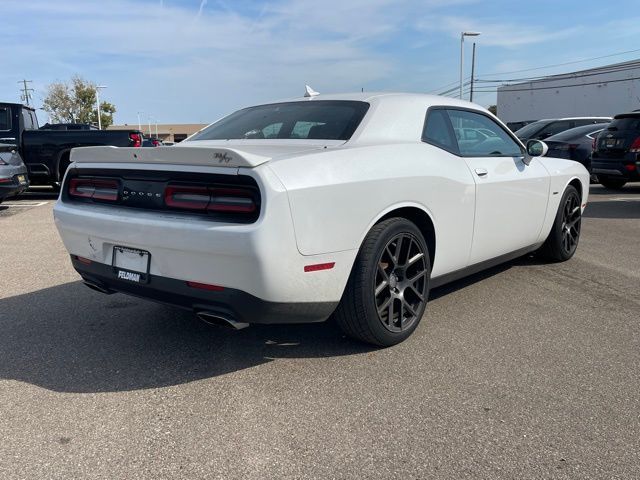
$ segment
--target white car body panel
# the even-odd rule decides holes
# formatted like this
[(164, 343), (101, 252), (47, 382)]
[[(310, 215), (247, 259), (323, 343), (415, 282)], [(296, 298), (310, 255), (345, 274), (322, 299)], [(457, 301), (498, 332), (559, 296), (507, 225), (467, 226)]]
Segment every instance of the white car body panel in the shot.
[[(436, 244), (431, 276), (436, 281), (471, 266), (516, 252), (531, 251), (542, 244), (550, 231), (563, 192), (570, 182), (579, 180), (585, 207), (589, 188), (589, 175), (582, 165), (563, 159), (533, 158), (528, 166), (518, 157), (463, 158), (420, 140), (427, 108), (434, 105), (460, 107), (485, 113), (484, 109), (467, 102), (428, 95), (400, 94), (349, 94), (303, 98), (295, 101), (350, 100), (369, 102), (370, 108), (349, 141), (313, 140), (271, 140), (187, 141), (170, 148), (146, 148), (85, 147), (72, 150), (72, 170), (99, 169), (107, 176), (112, 169), (252, 176), (258, 184), (262, 204), (259, 218), (252, 224), (236, 224), (182, 216), (170, 211), (147, 211), (115, 206), (58, 201), (53, 211), (57, 226), (68, 252), (104, 265), (111, 265), (114, 244), (146, 250), (151, 253), (150, 274), (185, 281), (192, 281), (238, 289), (264, 301), (288, 303), (339, 302), (361, 244), (371, 227), (383, 217), (405, 207), (423, 211), (433, 223)], [(305, 273), (306, 265), (336, 262), (332, 269)], [(475, 169), (485, 169), (488, 175), (480, 177)]]

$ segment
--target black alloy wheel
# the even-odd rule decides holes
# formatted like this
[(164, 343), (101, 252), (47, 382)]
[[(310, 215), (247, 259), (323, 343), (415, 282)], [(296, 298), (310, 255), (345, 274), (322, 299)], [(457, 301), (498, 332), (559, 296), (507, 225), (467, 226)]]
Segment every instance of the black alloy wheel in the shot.
[(414, 236), (408, 233), (400, 233), (389, 241), (380, 255), (377, 265), (374, 294), (378, 316), (385, 328), (392, 332), (401, 332), (411, 328), (418, 319), (418, 313), (424, 310), (423, 306), (426, 301), (428, 270), (427, 254)]
[(582, 212), (581, 203), (581, 196), (574, 186), (569, 185), (566, 189), (561, 199), (555, 219), (550, 232), (545, 242), (538, 252), (542, 257), (552, 261), (565, 261), (570, 259), (574, 254), (577, 248), (581, 231)]
[(576, 191), (574, 191), (567, 195), (563, 209), (561, 229), (562, 229), (562, 244), (563, 252), (568, 256), (572, 256), (577, 247), (580, 234), (582, 216), (581, 213), (581, 201)]
[(410, 336), (419, 324), (424, 313), (428, 298), (431, 267), (431, 257), (423, 235), (416, 225), (406, 218), (397, 217), (382, 221), (372, 227), (363, 242), (355, 261), (341, 301), (334, 314), (335, 321), (347, 335), (355, 339), (378, 346), (387, 347), (400, 343)]

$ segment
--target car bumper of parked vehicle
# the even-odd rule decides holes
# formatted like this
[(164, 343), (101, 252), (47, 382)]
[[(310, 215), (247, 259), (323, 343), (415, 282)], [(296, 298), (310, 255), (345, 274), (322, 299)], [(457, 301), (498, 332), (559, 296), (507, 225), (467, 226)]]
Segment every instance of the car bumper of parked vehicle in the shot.
[[(342, 296), (357, 250), (337, 252), (310, 256), (301, 255), (297, 249), (286, 195), (270, 197), (269, 212), (265, 212), (256, 223), (248, 224), (221, 223), (199, 218), (183, 217), (172, 212), (151, 212), (97, 205), (82, 205), (58, 201), (54, 208), (55, 221), (64, 244), (70, 254), (90, 260), (93, 264), (105, 266), (96, 280), (106, 282), (109, 288), (152, 298), (164, 289), (156, 285), (181, 285), (180, 301), (166, 301), (189, 308), (202, 300), (193, 289), (185, 287), (185, 281), (222, 287), (224, 291), (241, 292), (268, 304), (337, 304)], [(149, 252), (148, 276), (151, 280), (147, 285), (131, 286), (126, 281), (113, 278), (112, 271), (114, 245)], [(83, 276), (93, 274), (75, 261), (74, 265)], [(313, 312), (309, 317), (321, 319), (317, 307), (310, 307)], [(312, 268), (318, 265), (330, 265), (330, 268)], [(233, 299), (243, 297), (238, 292)]]
[(237, 289), (220, 287), (213, 289), (180, 280), (150, 274), (146, 283), (141, 284), (119, 279), (117, 273), (117, 269), (112, 266), (88, 261), (73, 255), (71, 259), (74, 267), (89, 287), (107, 294), (118, 292), (190, 310), (197, 314), (205, 313), (234, 322), (253, 324), (276, 324), (321, 322), (327, 319), (336, 308), (338, 302), (313, 302), (297, 303), (269, 302)]
[(593, 158), (592, 163), (592, 173), (600, 178), (604, 177), (629, 181), (636, 181), (640, 180), (640, 161), (635, 161), (620, 160), (616, 161), (610, 160), (602, 160)]
[[(28, 188), (29, 184), (27, 178), (26, 170), (24, 173), (11, 175), (12, 176), (5, 176), (4, 174), (0, 174), (0, 199), (2, 199), (16, 195), (21, 193)], [(22, 182), (18, 179), (19, 175), (22, 175), (24, 179)]]

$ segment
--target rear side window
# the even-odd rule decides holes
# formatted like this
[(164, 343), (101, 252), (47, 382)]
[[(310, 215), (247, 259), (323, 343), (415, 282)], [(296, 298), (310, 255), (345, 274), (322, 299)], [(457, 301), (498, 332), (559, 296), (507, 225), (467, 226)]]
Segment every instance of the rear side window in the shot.
[(546, 127), (535, 136), (536, 138), (543, 139), (548, 137), (575, 127), (576, 126), (576, 122), (572, 120), (565, 120), (561, 121), (557, 121), (553, 122)]
[(428, 113), (423, 130), (422, 140), (449, 151), (453, 153), (457, 153), (457, 143), (448, 118), (446, 111), (442, 109), (431, 109)]
[(26, 130), (32, 130), (35, 128), (31, 114), (30, 110), (22, 109), (22, 113), (24, 128)]
[(0, 131), (7, 131), (11, 130), (11, 109), (8, 107), (0, 107)]
[(204, 140), (257, 139), (310, 139), (333, 140), (348, 140), (352, 135), (362, 120), (369, 107), (369, 103), (356, 101), (346, 101), (312, 100), (264, 105), (247, 108), (236, 112), (208, 127), (193, 136), (190, 141)]
[(631, 130), (640, 131), (640, 117), (625, 117), (613, 120), (608, 127), (609, 130), (620, 130), (618, 131), (627, 130)]

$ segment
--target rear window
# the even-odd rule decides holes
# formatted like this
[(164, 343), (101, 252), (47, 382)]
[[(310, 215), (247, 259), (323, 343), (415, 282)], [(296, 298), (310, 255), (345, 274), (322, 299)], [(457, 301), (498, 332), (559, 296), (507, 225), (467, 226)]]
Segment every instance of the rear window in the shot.
[(7, 131), (11, 130), (11, 111), (10, 107), (0, 107), (0, 131)]
[(640, 130), (640, 117), (633, 116), (635, 117), (629, 117), (617, 118), (613, 120), (610, 124), (608, 128), (610, 130), (620, 130), (618, 131), (627, 130)]
[(271, 139), (310, 139), (333, 140), (348, 140), (357, 128), (369, 107), (368, 102), (348, 101), (310, 100), (312, 101), (290, 102), (250, 107), (236, 112), (224, 118), (193, 136), (190, 140)]
[(527, 138), (535, 134), (550, 123), (550, 121), (538, 121), (529, 124), (516, 131), (515, 134), (518, 138)]

